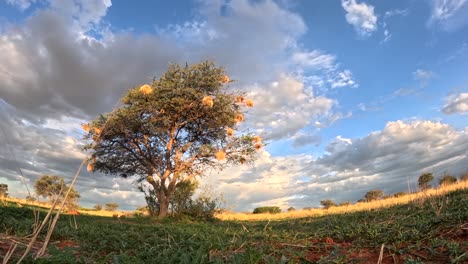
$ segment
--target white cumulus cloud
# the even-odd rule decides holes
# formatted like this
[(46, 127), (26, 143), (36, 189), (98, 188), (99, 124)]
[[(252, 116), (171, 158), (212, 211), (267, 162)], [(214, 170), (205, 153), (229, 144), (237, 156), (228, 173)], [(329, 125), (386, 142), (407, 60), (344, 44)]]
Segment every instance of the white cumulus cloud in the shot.
[(467, 114), (468, 112), (468, 93), (459, 93), (461, 94), (456, 94), (448, 96), (446, 99), (446, 103), (443, 108), (442, 111), (446, 114)]
[(342, 6), (346, 12), (346, 21), (353, 26), (357, 33), (362, 36), (368, 36), (378, 29), (377, 22), (378, 19), (374, 12), (374, 7), (363, 2), (361, 3), (356, 2), (356, 0), (342, 0)]

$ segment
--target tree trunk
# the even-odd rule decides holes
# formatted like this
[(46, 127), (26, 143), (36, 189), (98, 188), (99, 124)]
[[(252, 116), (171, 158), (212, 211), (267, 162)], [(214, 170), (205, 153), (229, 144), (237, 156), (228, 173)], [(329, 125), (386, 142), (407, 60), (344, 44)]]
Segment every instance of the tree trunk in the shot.
[(159, 199), (160, 209), (158, 217), (161, 219), (166, 217), (168, 214), (169, 201), (168, 201), (167, 197), (163, 197), (165, 198)]

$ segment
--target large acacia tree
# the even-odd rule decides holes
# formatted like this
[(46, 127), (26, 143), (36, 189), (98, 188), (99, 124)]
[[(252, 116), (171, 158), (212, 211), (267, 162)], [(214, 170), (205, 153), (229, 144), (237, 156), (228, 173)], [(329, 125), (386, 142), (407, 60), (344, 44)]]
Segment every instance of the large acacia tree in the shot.
[(165, 217), (178, 183), (185, 180), (200, 176), (209, 168), (219, 169), (228, 164), (253, 161), (255, 151), (262, 146), (259, 137), (246, 133), (242, 134), (236, 131), (240, 122), (244, 120), (244, 109), (254, 105), (252, 101), (244, 99), (242, 93), (230, 89), (228, 83), (230, 82), (223, 68), (217, 67), (212, 62), (205, 62), (189, 66), (172, 65), (159, 79), (154, 79), (151, 84), (130, 89), (123, 98), (121, 106), (108, 114), (102, 115), (83, 127), (87, 131), (86, 138), (93, 141), (87, 146), (91, 154), (88, 170), (98, 171), (108, 174), (119, 175), (123, 177), (136, 177), (138, 184), (145, 182), (151, 187), (159, 205), (159, 217)]

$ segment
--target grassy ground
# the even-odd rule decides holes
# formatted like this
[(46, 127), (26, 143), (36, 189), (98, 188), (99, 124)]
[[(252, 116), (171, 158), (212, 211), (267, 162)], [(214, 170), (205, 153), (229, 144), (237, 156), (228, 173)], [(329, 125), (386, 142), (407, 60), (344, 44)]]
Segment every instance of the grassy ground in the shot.
[[(468, 263), (468, 190), (462, 189), (445, 195), (417, 199), (409, 204), (367, 211), (276, 221), (223, 221), (207, 222), (175, 221), (170, 219), (159, 221), (146, 218), (122, 219), (80, 215), (76, 217), (78, 229), (75, 229), (72, 216), (64, 215), (55, 230), (48, 252), (48, 257), (36, 260), (37, 263), (229, 263), (377, 263), (383, 245), (383, 263)], [(11, 205), (0, 207), (0, 256), (4, 256), (9, 247), (18, 242), (17, 254), (23, 252), (33, 223), (33, 215), (31, 209)], [(25, 263), (33, 263), (31, 256)]]

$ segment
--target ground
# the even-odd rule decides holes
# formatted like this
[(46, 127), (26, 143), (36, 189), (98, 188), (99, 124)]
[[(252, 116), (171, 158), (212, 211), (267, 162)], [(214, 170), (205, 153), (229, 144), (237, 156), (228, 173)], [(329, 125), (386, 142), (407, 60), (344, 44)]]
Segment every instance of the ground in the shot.
[[(468, 189), (456, 191), (444, 196), (435, 197), (389, 208), (344, 214), (272, 221), (219, 221), (205, 222), (190, 220), (170, 219), (158, 220), (147, 218), (121, 219), (82, 215), (63, 215), (55, 230), (47, 253), (43, 258), (37, 259), (35, 263), (208, 263), (377, 263), (381, 256), (383, 263), (468, 263)], [(11, 205), (0, 207), (0, 256), (5, 256), (6, 251), (14, 244), (18, 244), (12, 259), (17, 259), (18, 254), (22, 253), (29, 239), (33, 218), (32, 210), (26, 207), (20, 208)], [(41, 235), (36, 247), (40, 246), (43, 240)], [(33, 262), (30, 256), (25, 263)], [(76, 218), (77, 230), (72, 217)]]

